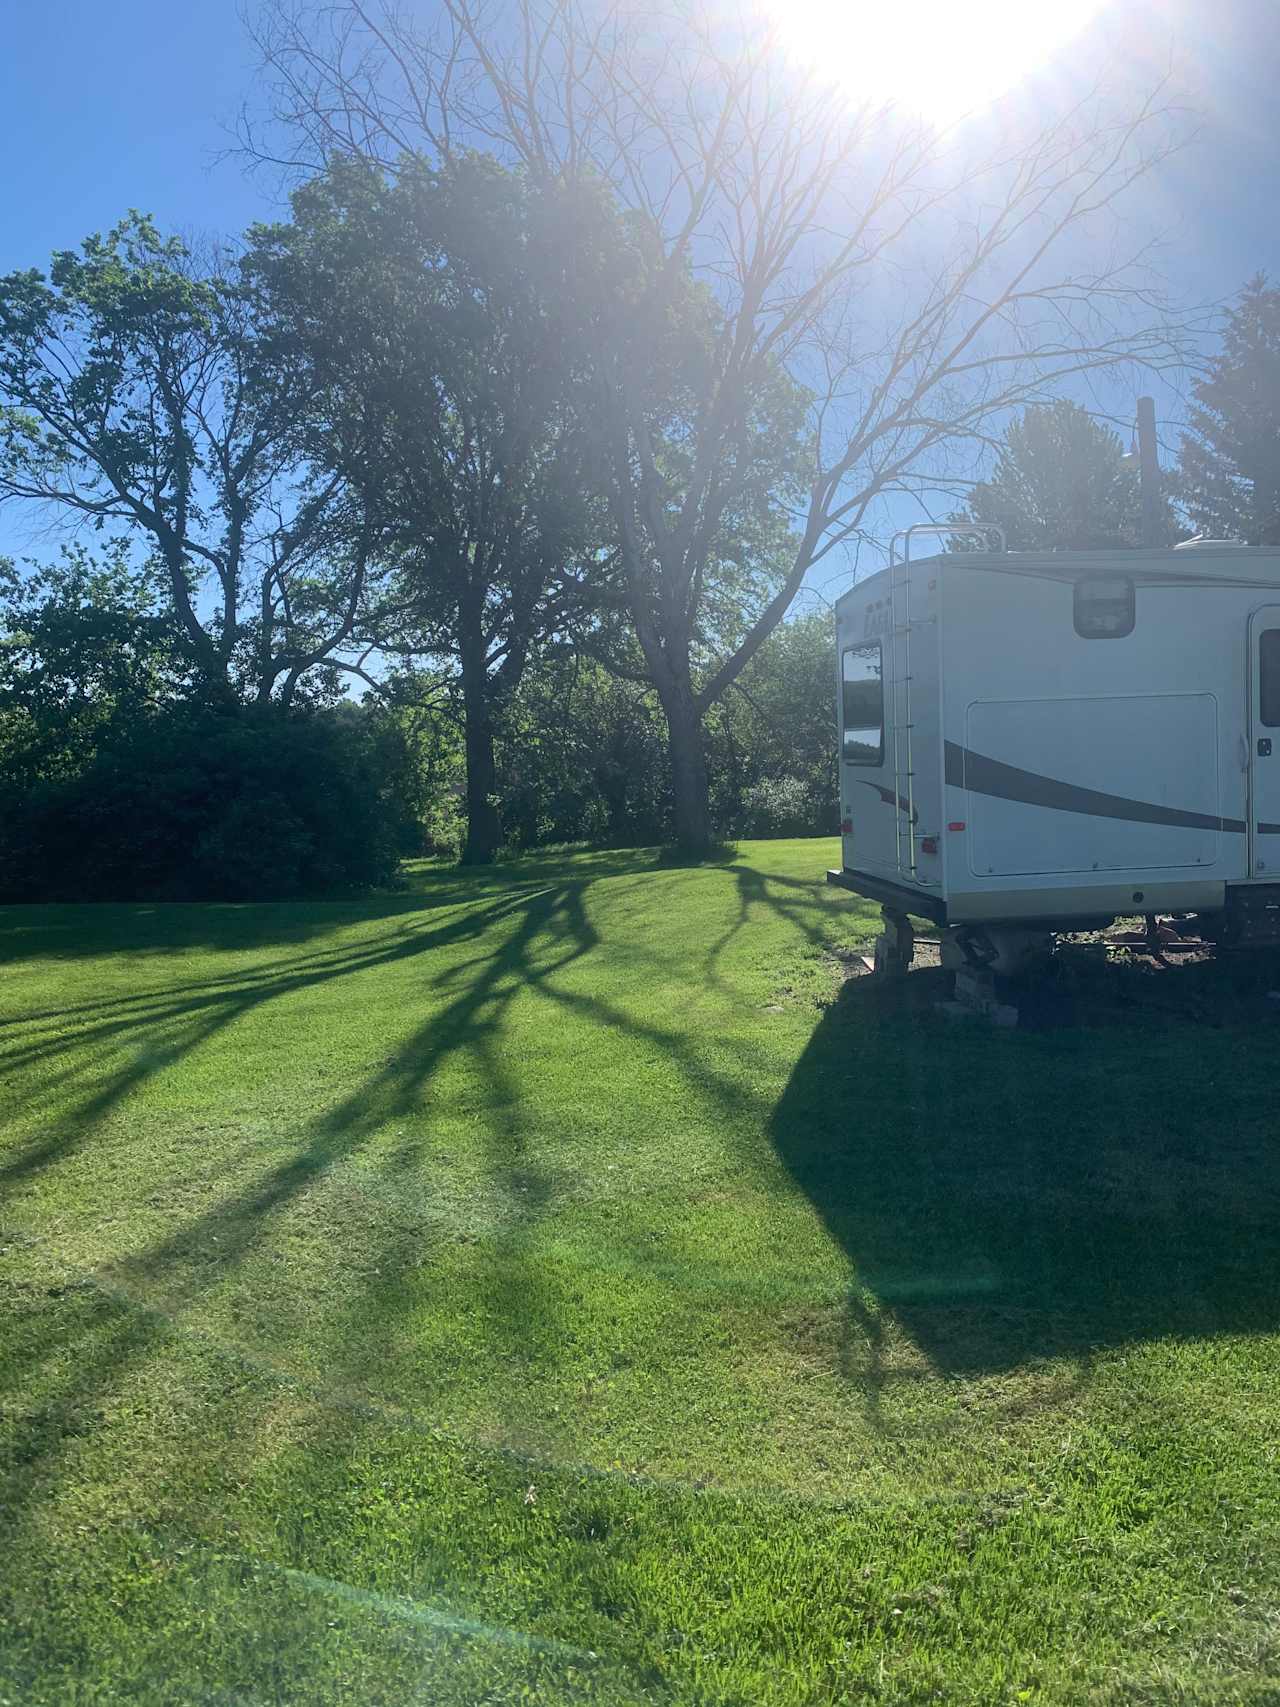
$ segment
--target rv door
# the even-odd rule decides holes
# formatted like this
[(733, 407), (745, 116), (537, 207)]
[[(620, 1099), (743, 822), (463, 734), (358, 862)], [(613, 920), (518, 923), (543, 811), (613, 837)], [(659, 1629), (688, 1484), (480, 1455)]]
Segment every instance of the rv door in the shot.
[(1250, 618), (1249, 814), (1250, 874), (1280, 880), (1280, 605), (1269, 605), (1254, 612)]

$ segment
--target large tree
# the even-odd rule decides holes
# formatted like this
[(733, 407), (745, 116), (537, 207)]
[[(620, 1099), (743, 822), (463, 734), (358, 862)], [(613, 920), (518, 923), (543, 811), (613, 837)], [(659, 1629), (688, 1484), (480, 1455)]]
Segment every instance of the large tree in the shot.
[(1190, 432), (1183, 437), (1180, 454), (1180, 498), (1194, 526), (1216, 538), (1236, 538), (1258, 545), (1280, 545), (1280, 291), (1260, 275), (1249, 282), (1226, 315), (1221, 345), (1194, 388), (1195, 403), (1190, 412)]
[(0, 498), (49, 507), (71, 520), (127, 532), (162, 571), (167, 599), (209, 698), (290, 701), (314, 668), (345, 669), (359, 644), (370, 580), (358, 503), (333, 475), (320, 476), (300, 453), (295, 424), (306, 403), (305, 376), (266, 360), (248, 294), (232, 269), (200, 264), (186, 244), (162, 237), (150, 220), (134, 214), (106, 235), (54, 255), (48, 275), (30, 269), (0, 278)]
[(495, 732), (534, 645), (563, 622), (579, 560), (591, 547), (593, 454), (574, 397), (583, 369), (575, 308), (578, 275), (591, 268), (606, 204), (590, 189), (555, 185), (472, 154), (432, 167), (416, 156), (398, 156), (390, 171), (363, 157), (340, 159), (294, 194), (292, 221), (256, 230), (246, 266), (287, 365), (305, 365), (313, 397), (302, 427), (310, 456), (363, 497), (373, 550), (391, 576), (391, 594), (382, 647), (402, 659), (427, 656), (450, 664), (465, 729), (468, 829), (463, 859), (474, 864), (491, 860), (501, 841), (495, 768)]
[[(991, 477), (974, 485), (966, 507), (955, 520), (1000, 524), (1010, 550), (1092, 549), (1139, 546), (1143, 543), (1141, 488), (1136, 462), (1127, 457), (1120, 437), (1074, 402), (1062, 399), (1051, 404), (1027, 408), (1011, 422), (1002, 440)], [(1162, 499), (1161, 524), (1167, 541), (1177, 537), (1177, 527), (1167, 495)]]
[(195, 659), (164, 596), (163, 579), (155, 563), (133, 564), (125, 541), (115, 540), (95, 555), (81, 546), (65, 547), (50, 563), (17, 565), (0, 560), (0, 774), (7, 785), (23, 787), (78, 771), (105, 740), (157, 710), (191, 696)]
[[(635, 291), (583, 329), (596, 377), (594, 400), (633, 627), (669, 722), (679, 840), (696, 850), (710, 839), (702, 722), (785, 613), (813, 566), (864, 532), (880, 498), (947, 487), (1015, 409), (1049, 398), (1067, 377), (1136, 361), (1157, 366), (1182, 360), (1182, 344), (1129, 253), (1113, 205), (1171, 145), (1158, 95), (1118, 114), (1091, 100), (1021, 136), (999, 125), (974, 128), (969, 142), (788, 71), (763, 28), (724, 25), (699, 8), (672, 15), (612, 0), (442, 0), (435, 34), (380, 0), (344, 0), (318, 10), (281, 3), (259, 29), (286, 145), (250, 144), (298, 164), (343, 152), (388, 161), (412, 147), (440, 158), (480, 145), (553, 181), (606, 181), (629, 210), (647, 258)], [(664, 402), (660, 328), (695, 282), (712, 302), (698, 384)], [(757, 455), (756, 438), (785, 382), (808, 405), (799, 491)], [(758, 523), (761, 501), (787, 511), (786, 557), (771, 526), (729, 541), (744, 504)], [(736, 625), (703, 620), (726, 597), (739, 600)], [(717, 629), (710, 645), (688, 638)]]

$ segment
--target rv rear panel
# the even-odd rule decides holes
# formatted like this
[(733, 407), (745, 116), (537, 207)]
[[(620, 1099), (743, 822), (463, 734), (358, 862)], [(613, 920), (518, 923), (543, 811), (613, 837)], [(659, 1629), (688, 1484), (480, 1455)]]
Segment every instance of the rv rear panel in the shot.
[(866, 891), (945, 920), (1078, 921), (1128, 912), (1217, 910), (1229, 885), (1268, 882), (1270, 864), (1280, 873), (1280, 751), (1271, 767), (1273, 737), (1280, 749), (1280, 557), (1271, 552), (1220, 551), (949, 555), (894, 567), (855, 587), (837, 606), (842, 718), (841, 787), (845, 876), (867, 878)]
[[(966, 851), (969, 871), (975, 878), (1212, 866), (1218, 861), (1220, 836), (1219, 739), (1216, 697), (1205, 693), (973, 701), (966, 709), (963, 745), (947, 744), (951, 773), (968, 794)], [(1143, 799), (1133, 798), (1134, 778), (1144, 778)], [(1176, 767), (1164, 762), (1170, 751), (1178, 755)]]

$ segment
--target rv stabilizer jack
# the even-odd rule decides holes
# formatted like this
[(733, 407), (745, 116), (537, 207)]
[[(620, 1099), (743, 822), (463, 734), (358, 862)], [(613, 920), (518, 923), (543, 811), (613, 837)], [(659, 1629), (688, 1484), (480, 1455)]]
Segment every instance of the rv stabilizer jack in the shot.
[(882, 909), (883, 932), (875, 941), (873, 962), (875, 974), (889, 978), (905, 976), (914, 958), (915, 946), (914, 929), (908, 917), (898, 910), (886, 907)]

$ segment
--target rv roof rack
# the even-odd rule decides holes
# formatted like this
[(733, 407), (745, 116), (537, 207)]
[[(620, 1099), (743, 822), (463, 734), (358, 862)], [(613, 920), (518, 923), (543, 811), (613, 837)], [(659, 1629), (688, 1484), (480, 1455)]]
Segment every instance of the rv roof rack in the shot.
[(1007, 551), (1006, 537), (1003, 528), (996, 524), (940, 523), (936, 524), (915, 524), (894, 534), (890, 546), (890, 567), (896, 563), (898, 540), (904, 541), (903, 562), (909, 562), (912, 536), (920, 533), (936, 535), (971, 535), (990, 541), (991, 536), (998, 538), (998, 550), (1003, 553)]

